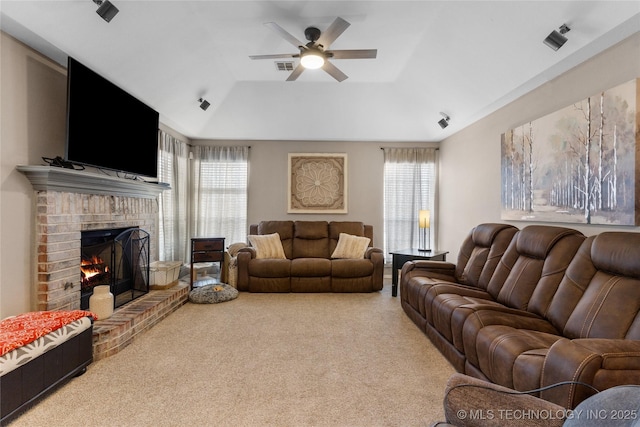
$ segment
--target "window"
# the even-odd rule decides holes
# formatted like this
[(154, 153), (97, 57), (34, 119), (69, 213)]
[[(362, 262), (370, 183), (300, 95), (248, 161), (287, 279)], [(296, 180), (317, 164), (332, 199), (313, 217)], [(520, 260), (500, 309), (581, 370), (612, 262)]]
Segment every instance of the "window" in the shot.
[(248, 154), (250, 147), (195, 146), (193, 150), (193, 158), (191, 168), (192, 181), (191, 186), (191, 237), (224, 237), (226, 245), (236, 242), (246, 242), (247, 222)]
[(170, 190), (166, 190), (160, 193), (159, 200), (158, 246), (159, 250), (159, 260), (178, 260), (186, 262), (188, 258), (188, 226), (187, 222), (188, 196), (188, 145), (166, 133), (161, 131), (159, 144), (158, 169), (158, 181), (170, 184)]
[(236, 242), (246, 242), (247, 222), (248, 154), (250, 147), (217, 147), (199, 146), (193, 147), (190, 160), (189, 145), (161, 131), (159, 145), (159, 180), (169, 184), (171, 189), (161, 193), (159, 200), (159, 260), (179, 260), (188, 263), (190, 256), (190, 238), (195, 237), (224, 237), (226, 245)]
[(437, 171), (437, 150), (432, 148), (383, 148), (384, 154), (384, 253), (409, 248), (418, 248), (419, 242), (418, 216), (420, 210), (429, 210), (431, 215), (429, 239), (431, 248), (434, 248), (435, 235), (433, 231), (437, 222), (435, 206), (435, 198)]

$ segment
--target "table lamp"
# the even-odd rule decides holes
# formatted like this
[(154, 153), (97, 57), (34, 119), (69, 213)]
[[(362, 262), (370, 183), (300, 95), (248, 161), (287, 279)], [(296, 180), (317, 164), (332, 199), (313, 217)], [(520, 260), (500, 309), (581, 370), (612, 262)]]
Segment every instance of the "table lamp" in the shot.
[(431, 250), (430, 247), (429, 237), (430, 219), (430, 210), (420, 210), (419, 213), (419, 251), (423, 251), (427, 252)]

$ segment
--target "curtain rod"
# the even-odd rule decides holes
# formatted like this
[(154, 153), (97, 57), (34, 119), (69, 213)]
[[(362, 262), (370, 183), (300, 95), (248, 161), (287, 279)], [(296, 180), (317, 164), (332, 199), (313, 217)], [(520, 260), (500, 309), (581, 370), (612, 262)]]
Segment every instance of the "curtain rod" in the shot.
[(389, 149), (394, 148), (400, 148), (417, 149), (423, 149), (427, 148), (437, 150), (439, 150), (439, 148), (435, 147), (380, 147), (381, 150)]
[(245, 147), (249, 149), (253, 148), (250, 146), (246, 146), (238, 145), (239, 146), (233, 145), (196, 145), (188, 143), (184, 143), (187, 145), (192, 148), (197, 146), (208, 147), (206, 146), (213, 147)]

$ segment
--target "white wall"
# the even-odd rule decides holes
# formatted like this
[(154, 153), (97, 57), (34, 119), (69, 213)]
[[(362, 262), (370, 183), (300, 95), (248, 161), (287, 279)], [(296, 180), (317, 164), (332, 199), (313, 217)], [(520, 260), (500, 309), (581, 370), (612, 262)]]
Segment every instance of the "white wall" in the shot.
[(4, 33), (0, 33), (0, 85), (1, 90), (0, 121), (0, 318), (26, 311), (35, 307), (35, 291), (32, 285), (36, 273), (32, 259), (34, 217), (32, 213), (33, 189), (27, 178), (14, 169), (17, 164), (44, 164), (42, 157), (64, 156), (66, 102), (66, 70), (41, 56)]
[[(599, 92), (640, 77), (640, 32), (597, 56), (590, 59), (559, 77), (547, 83), (443, 141), (440, 150), (441, 167), (439, 248), (450, 251), (450, 260), (455, 260), (460, 243), (474, 225), (485, 222), (508, 222), (500, 220), (500, 148), (501, 134), (507, 130), (565, 107)], [(639, 227), (602, 226), (567, 224), (552, 224), (577, 229), (588, 236), (604, 231), (639, 231)], [(530, 224), (526, 222), (509, 222), (520, 228)], [(636, 121), (640, 124), (640, 111)]]

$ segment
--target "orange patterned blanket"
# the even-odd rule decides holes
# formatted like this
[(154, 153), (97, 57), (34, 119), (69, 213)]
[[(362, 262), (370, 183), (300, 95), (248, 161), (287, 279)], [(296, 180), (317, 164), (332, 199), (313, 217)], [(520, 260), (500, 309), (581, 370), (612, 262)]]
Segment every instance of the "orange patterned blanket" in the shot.
[(19, 347), (26, 345), (47, 334), (85, 316), (97, 321), (97, 316), (90, 311), (78, 310), (71, 311), (49, 311), (31, 312), (12, 317), (5, 319), (0, 322), (0, 356), (1, 356)]

